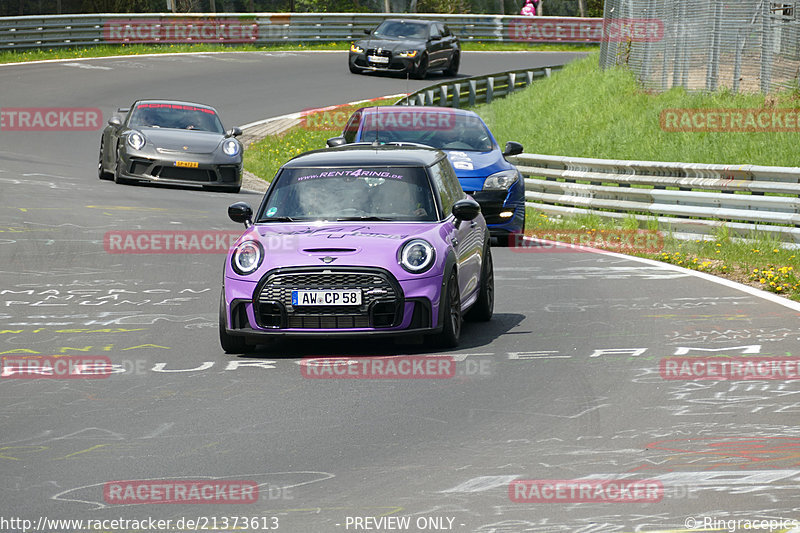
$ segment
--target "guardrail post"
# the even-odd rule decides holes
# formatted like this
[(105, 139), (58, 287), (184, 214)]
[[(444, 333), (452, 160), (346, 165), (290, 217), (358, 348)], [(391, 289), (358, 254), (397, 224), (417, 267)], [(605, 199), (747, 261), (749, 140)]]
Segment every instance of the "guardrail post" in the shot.
[(454, 83), (452, 106), (452, 107), (456, 108), (460, 108), (460, 98), (461, 84), (459, 83)]
[(471, 107), (475, 105), (477, 88), (477, 84), (476, 80), (469, 80), (468, 85), (469, 83), (469, 89), (468, 106)]
[(508, 75), (508, 88), (507, 90), (509, 94), (515, 90), (516, 77), (516, 74), (512, 72), (511, 71)]
[(526, 71), (526, 85), (531, 85), (533, 82), (533, 71)]
[(433, 104), (435, 99), (434, 96), (434, 90), (430, 89), (432, 90), (429, 90), (425, 91), (426, 95), (426, 99), (431, 105)]
[(443, 106), (447, 106), (448, 100), (448, 96), (447, 85), (444, 85), (440, 86), (440, 105)]
[(551, 75), (551, 68), (547, 67), (543, 70), (545, 70), (545, 76), (549, 78)]
[(485, 98), (485, 103), (489, 103), (493, 100), (494, 81), (494, 77), (487, 77), (486, 81), (487, 83)]

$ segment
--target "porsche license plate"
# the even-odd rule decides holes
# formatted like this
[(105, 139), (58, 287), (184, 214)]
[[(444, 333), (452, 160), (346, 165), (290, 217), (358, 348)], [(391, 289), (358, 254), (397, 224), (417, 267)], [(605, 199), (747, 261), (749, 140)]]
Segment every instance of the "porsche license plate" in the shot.
[(346, 306), (361, 305), (361, 290), (292, 290), (292, 306), (318, 305), (331, 306)]
[(198, 162), (179, 161), (175, 161), (174, 165), (178, 167), (191, 168), (198, 168), (199, 164)]
[(384, 56), (373, 56), (368, 56), (368, 60), (373, 63), (386, 64), (390, 63), (389, 62), (389, 58)]

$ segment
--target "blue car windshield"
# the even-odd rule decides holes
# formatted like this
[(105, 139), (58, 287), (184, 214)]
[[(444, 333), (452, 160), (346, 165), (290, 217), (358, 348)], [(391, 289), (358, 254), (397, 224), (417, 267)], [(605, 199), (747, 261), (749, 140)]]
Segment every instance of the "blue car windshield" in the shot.
[(381, 167), (325, 168), (284, 168), (276, 178), (276, 182), (271, 190), (259, 222), (307, 220), (385, 220), (408, 221), (436, 221), (438, 217), (430, 184), (426, 170), (421, 167)]
[(406, 38), (424, 40), (428, 38), (428, 28), (426, 24), (410, 22), (392, 21), (384, 21), (373, 33), (374, 36), (383, 37)]
[(487, 152), (494, 149), (494, 144), (487, 128), (478, 117), (444, 111), (429, 111), (411, 106), (406, 110), (379, 110), (375, 112), (365, 113), (362, 119), (362, 130), (358, 140), (368, 142), (390, 143), (395, 142), (407, 142), (423, 144), (437, 149), (448, 150)]
[(224, 134), (224, 129), (216, 113), (211, 109), (189, 105), (161, 103), (141, 103), (133, 111), (128, 124), (130, 128), (147, 127), (195, 130)]

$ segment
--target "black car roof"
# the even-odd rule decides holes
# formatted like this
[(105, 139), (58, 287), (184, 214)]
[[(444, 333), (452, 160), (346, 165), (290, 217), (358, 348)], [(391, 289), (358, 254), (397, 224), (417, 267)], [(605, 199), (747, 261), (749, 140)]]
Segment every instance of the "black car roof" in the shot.
[(428, 20), (411, 19), (395, 18), (389, 18), (391, 19), (386, 19), (382, 22), (402, 22), (406, 23), (410, 22), (415, 23), (428, 24), (428, 25), (436, 23), (436, 21)]
[(360, 166), (418, 166), (427, 167), (446, 157), (444, 153), (438, 150), (430, 148), (386, 145), (375, 146), (366, 144), (356, 144), (312, 151), (295, 157), (282, 166), (286, 168), (319, 167)]

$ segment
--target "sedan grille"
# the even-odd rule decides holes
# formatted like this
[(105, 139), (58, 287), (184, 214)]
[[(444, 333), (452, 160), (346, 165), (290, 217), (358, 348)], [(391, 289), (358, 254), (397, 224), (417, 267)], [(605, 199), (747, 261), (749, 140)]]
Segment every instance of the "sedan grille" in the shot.
[[(390, 273), (380, 268), (360, 269), (283, 269), (269, 273), (262, 279), (256, 291), (256, 317), (261, 327), (274, 328), (316, 329), (381, 328), (394, 326), (400, 323), (403, 299), (402, 289)], [(292, 290), (324, 290), (353, 289), (361, 291), (361, 305), (319, 306), (292, 306)]]

